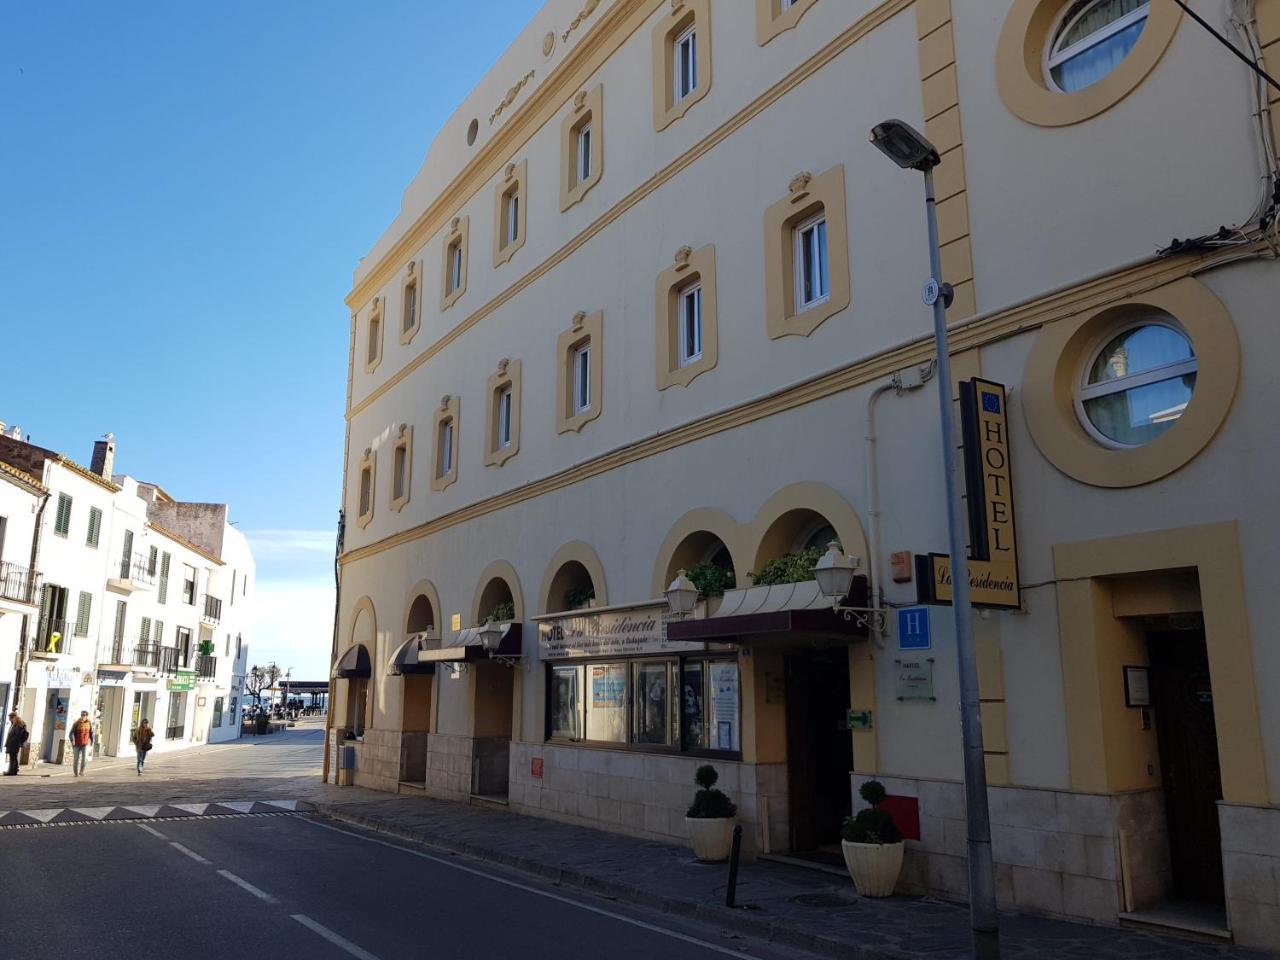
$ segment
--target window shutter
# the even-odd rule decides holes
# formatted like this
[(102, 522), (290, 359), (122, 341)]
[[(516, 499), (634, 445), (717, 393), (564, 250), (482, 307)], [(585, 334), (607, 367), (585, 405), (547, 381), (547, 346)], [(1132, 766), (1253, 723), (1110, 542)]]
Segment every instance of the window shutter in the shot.
[(88, 531), (86, 541), (86, 545), (97, 548), (99, 544), (102, 516), (102, 511), (96, 507), (91, 507), (89, 518)]
[(79, 594), (75, 633), (78, 638), (88, 636), (91, 610), (92, 593), (81, 591)]
[(117, 605), (113, 639), (117, 642), (123, 641), (127, 612), (127, 603), (122, 600), (117, 600)]
[(154, 577), (157, 567), (157, 560), (158, 550), (154, 545), (149, 548), (148, 567), (148, 574)]
[(146, 644), (150, 642), (151, 618), (144, 616), (141, 621), (140, 633), (139, 638), (141, 644)]
[(160, 580), (158, 594), (158, 601), (162, 604), (167, 603), (167, 595), (171, 560), (171, 556), (168, 552), (164, 552), (161, 558), (160, 571)]
[(164, 625), (163, 621), (156, 620), (155, 623), (155, 643), (159, 646), (163, 644), (163, 637)]
[(59, 496), (55, 520), (55, 533), (66, 536), (69, 530), (70, 519), (72, 503), (72, 498), (66, 494), (60, 492)]

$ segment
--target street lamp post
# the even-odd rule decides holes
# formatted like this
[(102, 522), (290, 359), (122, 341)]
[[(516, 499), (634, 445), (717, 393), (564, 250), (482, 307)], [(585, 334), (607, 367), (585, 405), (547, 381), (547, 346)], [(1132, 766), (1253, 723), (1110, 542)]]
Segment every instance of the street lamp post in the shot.
[(924, 174), (931, 275), (924, 288), (924, 301), (933, 311), (942, 453), (946, 490), (954, 620), (958, 651), (966, 801), (969, 892), (974, 957), (984, 960), (999, 957), (999, 934), (995, 899), (989, 811), (970, 592), (969, 567), (962, 524), (963, 510), (957, 479), (946, 312), (952, 298), (951, 287), (942, 281), (933, 169), (942, 161), (935, 147), (917, 131), (901, 120), (888, 120), (873, 128), (870, 141), (901, 168), (915, 170)]

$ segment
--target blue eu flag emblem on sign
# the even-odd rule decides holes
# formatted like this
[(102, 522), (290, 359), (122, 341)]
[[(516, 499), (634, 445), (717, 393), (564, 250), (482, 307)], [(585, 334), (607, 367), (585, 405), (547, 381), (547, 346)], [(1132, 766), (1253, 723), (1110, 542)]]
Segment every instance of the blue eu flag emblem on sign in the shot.
[(982, 408), (986, 413), (998, 414), (1001, 412), (999, 395), (994, 393), (983, 393), (982, 398)]

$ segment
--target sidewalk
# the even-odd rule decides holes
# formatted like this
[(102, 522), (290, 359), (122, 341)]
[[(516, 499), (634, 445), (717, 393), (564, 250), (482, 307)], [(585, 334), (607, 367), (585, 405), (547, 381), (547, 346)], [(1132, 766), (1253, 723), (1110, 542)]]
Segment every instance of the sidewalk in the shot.
[[(828, 874), (769, 863), (742, 863), (736, 901), (747, 909), (725, 908), (727, 865), (697, 865), (687, 849), (508, 812), (413, 797), (370, 797), (368, 792), (342, 788), (310, 800), (320, 816), (531, 873), (569, 887), (581, 887), (596, 895), (728, 927), (747, 935), (833, 957), (867, 960), (963, 960), (968, 957), (968, 908), (931, 899), (900, 897), (881, 900), (860, 899), (849, 882)], [(1268, 956), (1239, 948), (1017, 914), (1001, 914), (1003, 957), (1030, 960), (1124, 960), (1141, 957), (1156, 960), (1241, 960)]]

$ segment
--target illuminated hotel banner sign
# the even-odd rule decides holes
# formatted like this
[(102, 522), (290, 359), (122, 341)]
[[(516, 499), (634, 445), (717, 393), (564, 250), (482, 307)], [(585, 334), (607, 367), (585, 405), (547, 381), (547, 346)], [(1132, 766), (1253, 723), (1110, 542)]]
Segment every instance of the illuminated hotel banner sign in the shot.
[[(972, 605), (981, 607), (1021, 608), (1005, 388), (999, 384), (975, 378), (959, 384), (970, 539), (969, 566)], [(951, 561), (948, 555), (933, 554), (918, 558), (918, 588), (924, 603), (950, 603), (953, 599)]]

